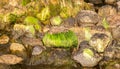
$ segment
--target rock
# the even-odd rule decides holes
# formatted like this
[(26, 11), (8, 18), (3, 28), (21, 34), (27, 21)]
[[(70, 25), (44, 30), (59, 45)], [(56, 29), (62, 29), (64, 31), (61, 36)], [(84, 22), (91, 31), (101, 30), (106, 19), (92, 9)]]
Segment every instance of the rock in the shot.
[(117, 2), (117, 8), (119, 14), (120, 12), (120, 1)]
[(106, 21), (107, 20), (109, 24), (109, 28), (112, 29), (110, 31), (112, 34), (113, 38), (119, 41), (120, 35), (119, 36), (120, 32), (120, 22), (119, 24), (120, 20), (120, 15), (118, 14), (116, 15), (112, 15), (108, 17), (107, 17)]
[(110, 37), (111, 37), (111, 33), (107, 31), (103, 28), (98, 26), (94, 27), (73, 27), (69, 29), (75, 32), (74, 33), (77, 35), (79, 43), (85, 40), (89, 41), (92, 36), (96, 33), (105, 34)]
[(36, 46), (33, 48), (32, 55), (40, 55), (43, 51), (45, 49), (41, 46)]
[(84, 67), (93, 67), (97, 65), (98, 63), (102, 58), (102, 56), (101, 56), (97, 53), (89, 46), (88, 42), (84, 42), (84, 41), (80, 43), (79, 49), (75, 52), (74, 52), (73, 56), (72, 56), (75, 61), (79, 63)]
[(35, 29), (33, 25), (27, 25), (19, 24), (15, 24), (13, 28), (13, 32), (12, 32), (14, 40), (15, 39), (17, 39), (22, 36), (33, 37), (35, 36)]
[(105, 17), (110, 16), (108, 15), (113, 15), (117, 14), (117, 12), (116, 8), (115, 8), (112, 6), (109, 5), (106, 5), (102, 6), (100, 9), (99, 7), (98, 13), (100, 16)]
[(105, 50), (104, 55), (104, 60), (109, 61), (109, 60), (120, 59), (120, 45), (117, 43), (116, 42), (114, 39), (108, 46)]
[(53, 49), (49, 48), (48, 49), (44, 51), (39, 55), (33, 56), (28, 60), (27, 65), (40, 65), (38, 64), (43, 65), (49, 65), (56, 66), (69, 65), (73, 65), (74, 63), (70, 57), (70, 51), (68, 49), (54, 48)]
[(43, 45), (41, 40), (36, 38), (26, 37), (22, 37), (21, 39), (23, 44), (28, 45), (35, 46), (39, 45)]
[(61, 26), (62, 25), (66, 27), (73, 27), (77, 25), (75, 22), (75, 19), (72, 17), (66, 19), (62, 22)]
[(0, 63), (11, 65), (13, 65), (19, 63), (23, 60), (21, 57), (18, 57), (14, 55), (8, 54), (4, 55), (1, 55), (0, 58)]
[(1, 36), (0, 37), (0, 44), (7, 44), (9, 41), (9, 37), (7, 35), (3, 35)]
[(77, 14), (75, 18), (76, 18), (77, 23), (82, 26), (89, 26), (97, 24), (99, 20), (99, 17), (96, 12), (88, 10), (83, 10), (81, 11)]
[(98, 65), (100, 65), (102, 69), (104, 68), (105, 69), (120, 69), (120, 60), (114, 59), (116, 60), (110, 60), (106, 62), (100, 62), (100, 64)]
[(115, 0), (105, 0), (105, 3), (109, 4), (113, 4), (117, 1)]
[(97, 4), (102, 4), (104, 2), (101, 0), (89, 0), (90, 3)]
[(90, 46), (91, 46), (98, 52), (104, 52), (104, 51), (109, 44), (111, 40), (111, 38), (105, 34), (95, 33), (97, 34), (94, 34), (91, 38), (89, 42)]
[(12, 43), (10, 46), (10, 50), (12, 54), (14, 54), (23, 58), (26, 58), (27, 57), (27, 53), (25, 48), (22, 44), (16, 43)]
[(15, 24), (13, 28), (13, 30), (12, 34), (14, 39), (16, 39), (24, 35), (26, 31), (25, 32), (25, 28), (26, 26), (22, 24)]
[(62, 22), (62, 20), (60, 16), (54, 16), (56, 17), (52, 17), (50, 20), (51, 24), (54, 25), (58, 25), (59, 26)]
[(9, 65), (5, 64), (0, 64), (0, 69), (10, 69), (11, 67)]
[(9, 0), (9, 5), (13, 6), (15, 6), (13, 7), (18, 6), (18, 4), (19, 0)]

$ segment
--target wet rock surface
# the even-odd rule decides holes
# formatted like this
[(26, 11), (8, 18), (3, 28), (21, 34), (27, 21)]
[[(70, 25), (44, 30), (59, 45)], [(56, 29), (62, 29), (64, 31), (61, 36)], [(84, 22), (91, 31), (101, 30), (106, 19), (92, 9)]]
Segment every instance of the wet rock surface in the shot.
[(1, 0), (0, 3), (0, 69), (115, 69), (120, 69), (120, 16), (120, 5), (119, 0), (35, 0), (37, 1), (31, 0)]
[(78, 51), (74, 54), (73, 55), (73, 59), (77, 61), (76, 62), (80, 63), (82, 66), (87, 67), (93, 67), (97, 65), (98, 63), (102, 58), (102, 56), (101, 56), (97, 53), (95, 53), (92, 49), (92, 47), (91, 49), (87, 41), (83, 41), (82, 43), (81, 41)]

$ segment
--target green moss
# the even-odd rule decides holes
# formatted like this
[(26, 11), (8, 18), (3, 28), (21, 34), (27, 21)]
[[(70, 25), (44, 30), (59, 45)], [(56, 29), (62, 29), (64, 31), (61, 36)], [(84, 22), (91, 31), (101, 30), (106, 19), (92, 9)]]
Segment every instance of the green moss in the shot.
[(59, 16), (55, 16), (57, 17), (53, 17), (51, 20), (51, 24), (54, 25), (60, 25), (62, 21), (61, 17)]
[(50, 18), (50, 11), (49, 6), (47, 6), (41, 10), (41, 12), (36, 15), (37, 17), (38, 18), (42, 21), (44, 21)]
[(92, 58), (94, 55), (93, 51), (89, 49), (87, 49), (87, 48), (83, 50), (83, 55), (87, 58)]
[(51, 16), (55, 16), (59, 14), (60, 12), (60, 5), (57, 4), (57, 5), (50, 4), (49, 6), (50, 8), (50, 12), (51, 10), (50, 14)]
[(27, 16), (24, 21), (25, 24), (28, 25), (33, 25), (36, 30), (40, 31), (41, 29), (41, 25), (40, 27), (39, 20), (36, 18), (31, 16)]
[(24, 6), (25, 6), (30, 2), (32, 1), (30, 0), (22, 0), (21, 4)]
[(85, 30), (85, 38), (86, 40), (90, 40), (90, 39), (92, 36), (90, 30), (90, 28), (84, 28)]
[(77, 36), (71, 31), (67, 31), (69, 32), (64, 32), (53, 34), (47, 33), (43, 38), (43, 42), (45, 46), (52, 47), (66, 47), (77, 46), (78, 42)]
[(17, 21), (17, 16), (13, 14), (9, 13), (5, 15), (4, 14), (3, 21), (3, 22), (14, 23), (15, 23), (16, 19)]
[(102, 22), (103, 27), (106, 29), (110, 28), (109, 27), (109, 25), (107, 21), (106, 22), (106, 18), (104, 18)]
[(27, 30), (30, 34), (30, 36), (34, 36), (35, 34), (35, 30), (33, 26), (34, 25), (28, 25), (30, 26), (26, 26), (26, 32)]

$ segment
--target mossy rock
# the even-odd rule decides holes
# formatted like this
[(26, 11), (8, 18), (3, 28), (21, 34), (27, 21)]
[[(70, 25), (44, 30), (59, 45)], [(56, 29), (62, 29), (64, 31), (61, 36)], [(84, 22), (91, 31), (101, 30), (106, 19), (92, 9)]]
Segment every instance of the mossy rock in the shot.
[(43, 42), (45, 46), (50, 47), (68, 47), (77, 46), (78, 42), (77, 36), (75, 35), (76, 34), (71, 31), (66, 31), (68, 32), (63, 32), (52, 34), (49, 33), (45, 34), (44, 38), (43, 36)]

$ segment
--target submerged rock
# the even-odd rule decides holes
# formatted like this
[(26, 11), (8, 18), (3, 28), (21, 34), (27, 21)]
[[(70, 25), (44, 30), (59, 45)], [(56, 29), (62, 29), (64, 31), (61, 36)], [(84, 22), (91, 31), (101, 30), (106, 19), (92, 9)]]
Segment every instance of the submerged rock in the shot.
[(102, 58), (102, 56), (101, 56), (97, 53), (89, 46), (88, 42), (84, 42), (84, 41), (80, 43), (79, 48), (75, 53), (74, 51), (73, 58), (74, 60), (79, 63), (84, 67), (93, 67), (97, 65), (98, 63)]
[(21, 57), (18, 57), (14, 55), (8, 54), (4, 55), (1, 55), (0, 58), (0, 63), (5, 64), (11, 65), (19, 63), (23, 60)]
[(73, 65), (74, 64), (72, 60), (71, 58), (70, 60), (70, 51), (66, 49), (57, 48), (53, 49), (55, 48), (52, 49), (50, 48), (44, 51), (39, 55), (34, 55), (28, 60), (27, 64), (30, 65), (39, 65), (37, 64), (46, 65), (59, 66), (66, 65)]
[(9, 65), (5, 64), (0, 64), (0, 69), (10, 69), (11, 67)]

